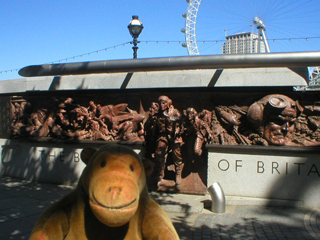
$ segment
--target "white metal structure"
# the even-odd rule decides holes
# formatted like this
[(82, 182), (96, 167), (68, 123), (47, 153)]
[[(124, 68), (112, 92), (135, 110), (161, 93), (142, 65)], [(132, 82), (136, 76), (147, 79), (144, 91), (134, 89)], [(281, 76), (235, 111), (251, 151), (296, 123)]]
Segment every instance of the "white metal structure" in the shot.
[(257, 28), (259, 31), (260, 40), (262, 41), (259, 41), (259, 49), (261, 53), (261, 43), (263, 41), (265, 45), (266, 52), (269, 53), (270, 53), (270, 49), (265, 32), (265, 26), (263, 22), (259, 17), (255, 17), (253, 21), (253, 22), (257, 27)]
[[(250, 16), (250, 10), (257, 8), (258, 12), (254, 11), (254, 14), (264, 13), (262, 18), (271, 17), (277, 21), (273, 21), (273, 28), (276, 26), (279, 30), (270, 35), (273, 40), (269, 43), (272, 45), (273, 52), (298, 51), (319, 51), (319, 38), (311, 36), (310, 38), (304, 37), (311, 33), (307, 31), (296, 31), (296, 26), (301, 26), (302, 19), (306, 30), (310, 25), (315, 29), (320, 25), (319, 16), (317, 13), (320, 9), (320, 6), (316, 4), (318, 0), (292, 0), (284, 1), (272, 0), (268, 1), (262, 0), (256, 0), (254, 6), (250, 7), (248, 4), (248, 0), (243, 0), (244, 2), (243, 7), (236, 11), (225, 11), (231, 9), (232, 9), (232, 1), (220, 1), (221, 5), (225, 5), (225, 8), (220, 9), (225, 16), (224, 19), (239, 12), (248, 10), (248, 14), (243, 14), (237, 18), (243, 19), (243, 16)], [(196, 34), (196, 27), (198, 11), (202, 0), (186, 0), (188, 7), (187, 13), (182, 15), (186, 19), (185, 26), (181, 31), (185, 34), (185, 42), (181, 45), (187, 48), (189, 56), (200, 55), (200, 51), (198, 46)], [(259, 41), (260, 47), (268, 53), (270, 52), (270, 47), (265, 32), (266, 28), (264, 23), (259, 17), (255, 17), (253, 22), (257, 27), (261, 41)], [(311, 67), (309, 68), (310, 83), (320, 84), (320, 67)], [(291, 38), (289, 38), (285, 41), (282, 41), (288, 36), (286, 35), (289, 30), (294, 32), (295, 39), (295, 43), (305, 42), (304, 46), (295, 44), (286, 44), (286, 41), (291, 42)], [(207, 3), (205, 4), (211, 3), (211, 7), (213, 7), (213, 2), (215, 6), (220, 3), (214, 1), (204, 1)], [(223, 29), (215, 27), (214, 32), (222, 32)], [(202, 31), (200, 27), (200, 36), (205, 31), (210, 31), (209, 27)], [(204, 11), (206, 9), (210, 9), (210, 13), (214, 12), (214, 8), (208, 8), (206, 4)], [(216, 46), (218, 46), (217, 38), (212, 37), (211, 40), (215, 40)], [(310, 12), (314, 12), (313, 18), (309, 18)], [(289, 50), (280, 49), (288, 46), (291, 45)], [(205, 41), (211, 42), (207, 39), (200, 39), (204, 44)], [(268, 9), (268, 11), (260, 11), (264, 8)], [(288, 29), (288, 26), (291, 26), (295, 29)], [(204, 54), (202, 50), (200, 46), (201, 54)], [(228, 29), (224, 29), (225, 34)], [(283, 39), (279, 38), (284, 35)], [(295, 24), (291, 24), (293, 20)], [(219, 13), (215, 12), (216, 16)], [(201, 23), (201, 17), (199, 20)]]
[[(201, 0), (187, 0), (188, 4), (188, 9), (187, 14), (183, 14), (183, 18), (184, 16), (186, 18), (186, 22), (185, 27), (182, 31), (185, 35), (185, 43), (182, 44), (182, 46), (187, 48), (189, 55), (198, 55), (200, 54), (197, 43), (196, 38), (196, 24), (197, 16), (200, 4), (201, 4)], [(259, 35), (261, 39), (264, 43), (266, 48), (266, 52), (270, 52), (270, 48), (265, 34), (265, 26), (262, 20), (257, 17), (253, 20), (253, 21), (259, 30)], [(259, 41), (259, 49), (261, 49), (261, 41)]]
[(320, 67), (313, 67), (312, 71), (310, 75), (310, 85), (319, 85), (320, 83)]
[(187, 48), (190, 56), (195, 55), (199, 55), (199, 50), (197, 45), (196, 36), (196, 22), (198, 10), (201, 2), (201, 0), (187, 0), (188, 4), (189, 2), (187, 14), (182, 15), (186, 18), (186, 28), (181, 31), (185, 33), (185, 37), (186, 41), (182, 46)]
[[(251, 31), (263, 35), (268, 41), (270, 51), (275, 52), (317, 51), (319, 51), (319, 46), (320, 38), (315, 29), (319, 29), (320, 25), (320, 16), (318, 13), (320, 10), (319, 0), (288, 0), (284, 1), (274, 0), (232, 0), (228, 1), (208, 0), (203, 1), (199, 0), (187, 0), (188, 5), (186, 13), (182, 15), (186, 18), (183, 31), (185, 34), (185, 41), (183, 46), (188, 48), (189, 55), (208, 54), (221, 54), (221, 46), (227, 33), (232, 34)], [(255, 24), (250, 24), (254, 20)], [(256, 15), (260, 18), (255, 19)], [(254, 30), (258, 27), (258, 31)]]

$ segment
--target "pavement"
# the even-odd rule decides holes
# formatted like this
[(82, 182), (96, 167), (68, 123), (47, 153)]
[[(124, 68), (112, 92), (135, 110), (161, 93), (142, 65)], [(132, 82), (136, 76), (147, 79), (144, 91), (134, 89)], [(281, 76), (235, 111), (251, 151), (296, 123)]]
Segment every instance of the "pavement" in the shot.
[[(181, 239), (203, 240), (218, 239), (311, 239), (320, 239), (320, 209), (308, 209), (282, 204), (273, 206), (260, 204), (249, 204), (244, 200), (242, 205), (240, 200), (236, 205), (227, 205), (225, 213), (213, 213), (210, 206), (211, 202), (208, 196), (151, 192), (151, 197), (155, 199), (163, 208), (167, 213), (172, 221)], [(50, 184), (38, 183), (7, 177), (0, 177), (0, 240), (17, 239), (28, 239), (31, 231), (38, 217), (48, 206), (70, 192), (75, 187)]]

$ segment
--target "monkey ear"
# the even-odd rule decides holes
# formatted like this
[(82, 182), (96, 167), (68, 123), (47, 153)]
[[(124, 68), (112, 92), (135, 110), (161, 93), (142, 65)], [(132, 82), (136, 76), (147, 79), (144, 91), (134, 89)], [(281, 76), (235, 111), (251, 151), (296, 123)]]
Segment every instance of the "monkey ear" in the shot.
[(144, 166), (146, 176), (147, 176), (151, 175), (152, 171), (153, 173), (154, 167), (153, 163), (149, 160), (144, 158), (143, 160), (142, 158), (142, 162)]
[(81, 160), (87, 165), (89, 161), (89, 160), (92, 156), (97, 150), (95, 148), (89, 147), (87, 147), (83, 149), (81, 153)]

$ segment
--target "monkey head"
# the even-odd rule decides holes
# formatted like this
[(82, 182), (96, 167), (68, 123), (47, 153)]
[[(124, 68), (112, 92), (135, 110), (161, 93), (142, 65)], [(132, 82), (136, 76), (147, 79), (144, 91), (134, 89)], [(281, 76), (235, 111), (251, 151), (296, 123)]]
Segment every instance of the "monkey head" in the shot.
[(144, 197), (147, 193), (145, 167), (148, 174), (152, 170), (152, 166), (151, 162), (142, 162), (140, 158), (132, 149), (116, 144), (110, 144), (97, 150), (93, 148), (85, 148), (81, 154), (81, 159), (86, 165), (81, 177), (80, 182), (86, 194), (88, 195), (90, 208), (97, 219), (101, 222), (110, 227), (116, 227), (121, 226), (129, 222), (136, 212)]

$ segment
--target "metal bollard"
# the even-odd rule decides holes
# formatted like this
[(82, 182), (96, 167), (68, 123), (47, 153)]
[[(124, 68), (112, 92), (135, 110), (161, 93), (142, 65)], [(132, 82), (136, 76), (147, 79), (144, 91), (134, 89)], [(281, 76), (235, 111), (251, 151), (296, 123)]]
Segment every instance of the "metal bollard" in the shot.
[(212, 202), (212, 206), (211, 208), (212, 212), (219, 213), (225, 213), (225, 204), (226, 206), (225, 196), (223, 190), (218, 182), (214, 182), (208, 189), (208, 191), (211, 196)]

